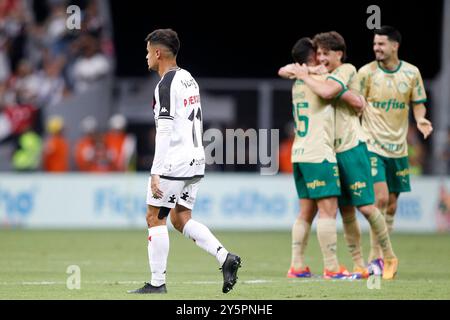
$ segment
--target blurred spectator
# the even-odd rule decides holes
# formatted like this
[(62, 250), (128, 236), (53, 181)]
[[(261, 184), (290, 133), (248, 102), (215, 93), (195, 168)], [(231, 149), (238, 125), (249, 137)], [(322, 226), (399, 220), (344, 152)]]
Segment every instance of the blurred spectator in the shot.
[(109, 155), (107, 147), (103, 139), (98, 135), (95, 144), (94, 153), (94, 157), (89, 171), (97, 173), (104, 172), (108, 172), (115, 171), (115, 166), (114, 161), (110, 155)]
[(75, 63), (73, 67), (73, 73), (75, 92), (84, 92), (90, 88), (93, 84), (105, 78), (108, 74), (110, 70), (110, 65), (108, 60), (104, 54), (100, 52), (98, 40), (94, 37), (86, 34), (80, 39), (80, 43), (82, 54)]
[(85, 30), (91, 34), (95, 34), (93, 35), (99, 36), (102, 30), (104, 23), (103, 19), (99, 11), (99, 6), (98, 1), (94, 0), (90, 0), (85, 9), (82, 29)]
[(450, 126), (447, 130), (447, 139), (446, 148), (445, 148), (441, 157), (442, 160), (446, 162), (446, 171), (448, 176), (450, 173)]
[(423, 174), (423, 170), (425, 159), (424, 160), (425, 153), (425, 149), (423, 144), (419, 138), (418, 131), (414, 125), (410, 125), (408, 129), (407, 137), (408, 147), (408, 152), (410, 168), (410, 174), (418, 176)]
[(291, 152), (295, 137), (295, 130), (294, 126), (292, 122), (291, 122), (286, 125), (285, 130), (287, 137), (281, 142), (279, 150), (279, 171), (283, 173), (293, 173), (293, 167), (291, 159)]
[(10, 75), (11, 70), (10, 69), (10, 63), (9, 58), (7, 52), (7, 39), (5, 35), (2, 35), (1, 30), (0, 31), (0, 83), (1, 83), (7, 80)]
[(64, 137), (63, 133), (64, 125), (64, 120), (58, 116), (54, 116), (49, 119), (47, 123), (47, 130), (48, 136), (45, 142), (43, 154), (43, 167), (44, 171), (51, 172), (64, 172), (68, 171), (69, 167), (69, 148), (68, 143)]
[(0, 85), (0, 117), (2, 125), (0, 129), (0, 141), (11, 136), (17, 136), (23, 133), (30, 128), (35, 126), (36, 119), (37, 115), (37, 109), (32, 105), (26, 104), (22, 104), (10, 103), (10, 99), (6, 97), (8, 95), (6, 86), (1, 84)]
[(37, 91), (37, 103), (39, 106), (46, 107), (52, 106), (58, 104), (63, 98), (66, 92), (65, 81), (61, 74), (62, 69), (65, 63), (63, 58), (59, 58), (52, 61), (47, 61), (44, 66), (44, 69), (39, 73), (37, 77), (39, 82), (39, 87)]
[(16, 171), (35, 171), (39, 169), (41, 163), (42, 141), (41, 137), (30, 127), (26, 132), (19, 136), (18, 141), (18, 147), (14, 153), (12, 161), (13, 167)]
[(38, 78), (34, 71), (33, 66), (28, 61), (23, 59), (18, 64), (14, 74), (9, 78), (8, 84), (9, 96), (10, 94), (9, 100), (12, 101), (26, 103), (35, 103), (40, 83)]
[(17, 4), (18, 1), (16, 0), (0, 0), (0, 21), (2, 21), (5, 17), (9, 16), (8, 15)]
[(26, 26), (30, 24), (32, 20), (31, 18), (31, 14), (27, 6), (25, 1), (17, 0), (0, 0), (0, 34), (6, 37), (7, 47), (11, 69), (15, 69), (18, 62), (23, 58), (27, 39)]
[(95, 149), (97, 137), (98, 135), (97, 130), (97, 122), (95, 118), (90, 115), (82, 120), (81, 125), (81, 129), (84, 135), (76, 142), (75, 149), (75, 162), (77, 167), (79, 171), (85, 171), (83, 172), (91, 171), (93, 164), (95, 156)]
[(66, 24), (67, 16), (66, 9), (68, 5), (68, 1), (55, 1), (50, 1), (50, 13), (49, 17), (46, 22), (45, 27), (45, 40), (47, 45), (50, 49), (51, 55), (57, 55), (64, 54), (66, 51), (68, 43), (65, 38), (66, 34), (69, 30), (67, 29)]
[(116, 114), (111, 117), (109, 121), (109, 131), (106, 133), (104, 138), (108, 154), (112, 160), (114, 171), (126, 171), (129, 169), (135, 170), (136, 164), (131, 162), (136, 160), (135, 154), (136, 152), (136, 140), (134, 136), (126, 133), (126, 118), (120, 114)]

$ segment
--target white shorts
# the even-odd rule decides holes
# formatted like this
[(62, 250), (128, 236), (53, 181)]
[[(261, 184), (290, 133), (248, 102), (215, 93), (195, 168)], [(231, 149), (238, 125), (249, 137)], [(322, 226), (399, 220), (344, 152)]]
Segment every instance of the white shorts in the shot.
[(151, 189), (151, 176), (148, 181), (147, 198), (147, 204), (156, 207), (161, 207), (174, 208), (177, 203), (189, 209), (193, 209), (196, 197), (199, 187), (202, 178), (195, 178), (188, 180), (170, 180), (162, 178), (160, 180), (160, 189), (163, 193), (163, 197), (159, 199), (154, 199)]

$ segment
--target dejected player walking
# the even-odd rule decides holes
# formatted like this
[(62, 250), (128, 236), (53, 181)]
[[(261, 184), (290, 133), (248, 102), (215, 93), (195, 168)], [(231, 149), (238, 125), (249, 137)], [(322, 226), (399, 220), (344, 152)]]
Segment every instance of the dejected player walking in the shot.
[(194, 241), (198, 246), (215, 256), (222, 270), (223, 276), (223, 293), (230, 292), (237, 280), (237, 271), (241, 264), (240, 257), (228, 252), (207, 227), (191, 218), (196, 196), (205, 168), (205, 156), (202, 141), (202, 112), (198, 84), (188, 71), (178, 67), (176, 60), (180, 45), (177, 33), (170, 29), (158, 29), (147, 35), (147, 59), (149, 70), (157, 71), (161, 78), (155, 90), (153, 106), (157, 130), (155, 143), (156, 147), (147, 194), (148, 254), (152, 280), (141, 288), (128, 292), (141, 294), (152, 293), (166, 293), (166, 269), (169, 250), (169, 238), (166, 220), (169, 215), (174, 228)]

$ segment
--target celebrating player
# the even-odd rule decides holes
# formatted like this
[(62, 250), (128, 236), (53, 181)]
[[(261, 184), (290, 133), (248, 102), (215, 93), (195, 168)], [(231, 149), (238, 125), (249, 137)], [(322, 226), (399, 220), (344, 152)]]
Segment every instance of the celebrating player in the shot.
[(339, 205), (343, 220), (345, 238), (352, 255), (354, 266), (353, 273), (359, 273), (363, 278), (368, 276), (361, 250), (361, 232), (356, 217), (355, 206), (365, 216), (382, 246), (383, 252), (386, 256), (385, 271), (383, 275), (383, 279), (392, 279), (397, 271), (398, 261), (392, 249), (386, 225), (381, 213), (374, 204), (374, 194), (367, 149), (361, 135), (361, 129), (358, 115), (363, 109), (365, 105), (364, 99), (360, 99), (357, 104), (338, 98), (349, 94), (347, 89), (358, 90), (357, 73), (355, 67), (348, 63), (342, 64), (346, 57), (346, 46), (343, 37), (335, 31), (318, 34), (314, 38), (314, 43), (317, 50), (317, 58), (321, 64), (325, 66), (330, 73), (326, 81), (316, 79), (309, 74), (308, 68), (297, 65), (296, 76), (305, 82), (312, 91), (323, 98), (330, 99), (335, 98), (335, 139), (334, 144), (340, 176), (342, 194), (339, 198)]
[(230, 292), (237, 280), (237, 272), (242, 260), (239, 256), (229, 253), (210, 231), (207, 227), (191, 218), (192, 210), (205, 167), (205, 156), (202, 141), (202, 112), (198, 84), (189, 72), (177, 66), (176, 58), (180, 45), (177, 33), (170, 29), (158, 29), (147, 35), (147, 59), (149, 70), (157, 71), (161, 79), (154, 91), (153, 107), (157, 129), (155, 154), (149, 181), (147, 198), (148, 250), (148, 255), (152, 280), (141, 288), (128, 292), (141, 294), (152, 293), (166, 293), (166, 268), (169, 249), (169, 238), (166, 222), (169, 212), (173, 227), (216, 258), (223, 272), (223, 293)]
[[(296, 188), (300, 202), (300, 213), (292, 228), (292, 262), (287, 277), (311, 277), (310, 268), (304, 265), (304, 255), (312, 222), (318, 209), (319, 215), (317, 223), (317, 234), (324, 261), (324, 278), (346, 279), (352, 276), (344, 267), (339, 265), (336, 253), (337, 241), (336, 225), (337, 203), (337, 198), (340, 194), (339, 174), (333, 145), (334, 139), (334, 112), (330, 102), (314, 94), (303, 81), (296, 80), (292, 88), (293, 111), (296, 128), (296, 134), (292, 152), (292, 158)], [(311, 39), (302, 37), (293, 47), (292, 54), (294, 61), (306, 64), (311, 67), (316, 65), (315, 51)], [(292, 64), (280, 69), (279, 75), (286, 78), (294, 77)], [(325, 76), (314, 76), (320, 79)]]
[[(401, 34), (394, 28), (387, 25), (375, 30), (373, 45), (376, 60), (362, 67), (358, 72), (360, 80), (360, 91), (366, 98), (369, 105), (362, 117), (362, 126), (367, 139), (367, 145), (370, 155), (377, 208), (381, 210), (385, 217), (389, 232), (392, 232), (399, 193), (410, 191), (410, 185), (407, 142), (408, 120), (409, 110), (412, 106), (418, 130), (427, 138), (433, 130), (431, 122), (425, 118), (426, 110), (424, 103), (426, 102), (426, 95), (420, 72), (416, 66), (398, 59), (398, 52), (401, 42)], [(369, 257), (369, 261), (382, 257), (382, 253), (375, 237), (371, 234), (371, 251)]]

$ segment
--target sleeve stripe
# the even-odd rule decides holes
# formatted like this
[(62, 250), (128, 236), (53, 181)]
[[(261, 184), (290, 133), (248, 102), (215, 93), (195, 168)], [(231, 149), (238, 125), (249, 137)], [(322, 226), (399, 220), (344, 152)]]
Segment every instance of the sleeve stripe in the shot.
[(411, 101), (412, 104), (421, 104), (427, 102), (427, 99), (421, 99), (423, 100)]
[(175, 118), (171, 116), (167, 116), (163, 115), (164, 116), (158, 116), (158, 120), (161, 119), (167, 119), (172, 120)]
[(346, 88), (342, 90), (338, 95), (337, 97), (336, 95), (336, 99), (339, 99), (344, 93), (348, 91), (348, 88)]
[(338, 79), (332, 76), (328, 76), (327, 79), (331, 79), (337, 82), (341, 85), (343, 90), (346, 89), (346, 86)]

